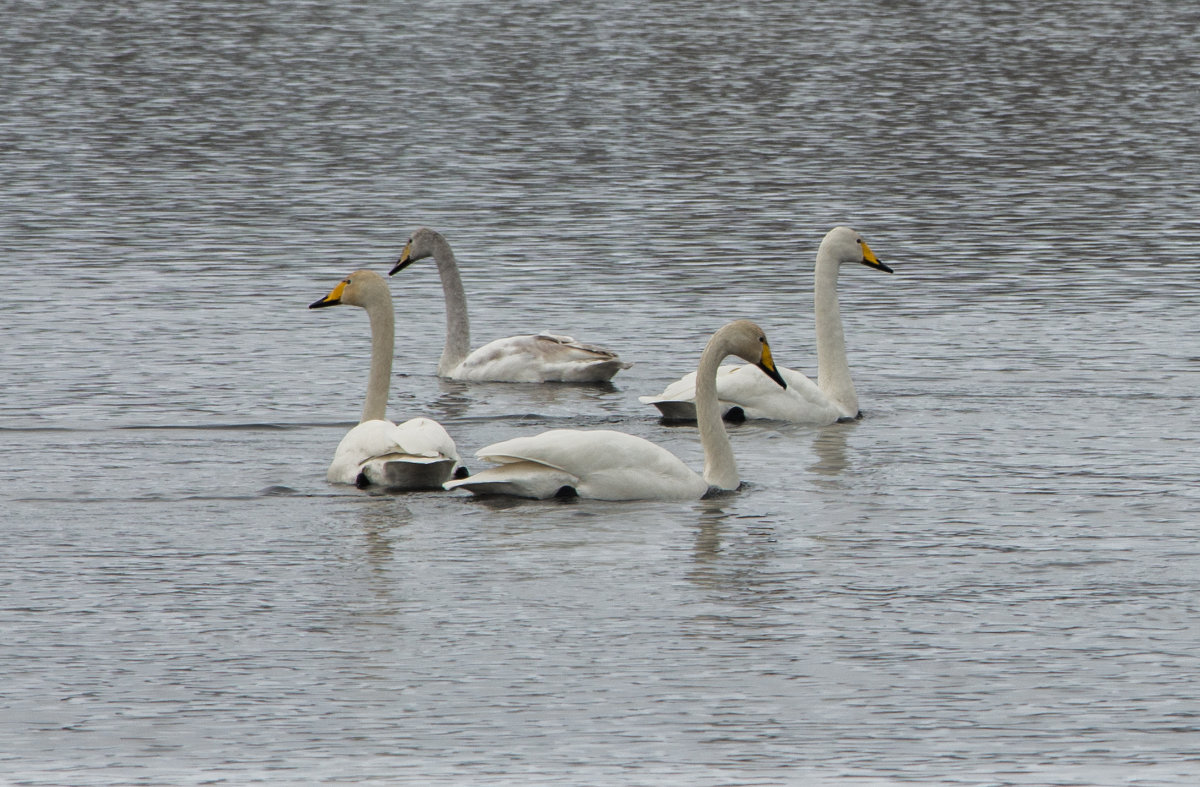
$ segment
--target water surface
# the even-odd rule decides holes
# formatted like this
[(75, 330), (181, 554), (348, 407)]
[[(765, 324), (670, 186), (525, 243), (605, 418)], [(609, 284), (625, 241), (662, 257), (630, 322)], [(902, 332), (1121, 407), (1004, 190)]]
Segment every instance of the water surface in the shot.
[[(14, 784), (366, 783), (463, 784), (1193, 784), (1200, 773), (1196, 408), (1200, 372), (1196, 110), (1198, 12), (1174, 3), (997, 3), (975, 11), (942, 4), (607, 3), (239, 4), (12, 5), (0, 41), (0, 243), (4, 292), (0, 562), (0, 777)], [(438, 418), (467, 455), (491, 441), (557, 426), (615, 427), (658, 441), (700, 467), (695, 430), (661, 425), (638, 399), (692, 368), (705, 338), (726, 320), (749, 316), (765, 327), (779, 362), (814, 374), (810, 270), (820, 236), (836, 223), (856, 226), (896, 275), (847, 268), (839, 285), (863, 421), (822, 428), (759, 422), (731, 428), (745, 487), (736, 494), (689, 503), (510, 502), (436, 493), (381, 495), (325, 484), (324, 467), (361, 406), (368, 354), (366, 317), (356, 309), (306, 310), (353, 268), (389, 269), (411, 229), (439, 228), (456, 248), (469, 295), (474, 341), (547, 328), (611, 346), (636, 365), (603, 387), (458, 384), (433, 377), (444, 320), (435, 266), (419, 263), (390, 281), (399, 319), (390, 415)]]

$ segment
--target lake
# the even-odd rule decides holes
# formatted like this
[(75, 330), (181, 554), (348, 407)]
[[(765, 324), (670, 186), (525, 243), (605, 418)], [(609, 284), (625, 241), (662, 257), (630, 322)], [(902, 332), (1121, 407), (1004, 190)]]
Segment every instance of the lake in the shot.
[[(1200, 426), (1199, 142), (1200, 9), (1171, 2), (945, 3), (536, 3), (81, 3), (12, 6), (0, 39), (0, 245), (4, 293), (0, 466), (0, 781), (15, 785), (387, 783), (657, 785), (919, 784), (1192, 785), (1200, 778)], [(621, 429), (665, 445), (698, 470), (703, 461), (694, 427), (665, 425), (638, 399), (694, 368), (705, 339), (725, 321), (749, 317), (764, 327), (778, 363), (816, 375), (811, 272), (820, 237), (839, 223), (857, 228), (894, 275), (845, 265), (838, 286), (862, 420), (823, 428), (762, 420), (729, 426), (744, 488), (697, 502), (514, 501), (440, 492), (388, 494), (326, 484), (324, 469), (363, 405), (369, 350), (367, 317), (357, 309), (306, 309), (356, 267), (387, 272), (415, 227), (439, 229), (455, 249), (468, 293), (473, 342), (547, 329), (614, 348), (635, 365), (602, 386), (458, 383), (434, 376), (446, 328), (436, 266), (421, 261), (389, 280), (398, 321), (389, 417), (438, 419), (475, 470), (474, 450), (497, 440), (563, 426)]]

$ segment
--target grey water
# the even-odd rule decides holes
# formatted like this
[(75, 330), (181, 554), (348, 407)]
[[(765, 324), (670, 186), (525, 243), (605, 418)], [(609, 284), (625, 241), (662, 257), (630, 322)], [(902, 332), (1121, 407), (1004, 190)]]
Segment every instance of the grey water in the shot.
[[(1200, 184), (1200, 6), (1171, 2), (823, 3), (609, 2), (97, 2), (3, 3), (0, 74), (0, 782), (17, 785), (386, 783), (651, 785), (929, 784), (1192, 785), (1200, 778), (1200, 427)], [(837, 223), (855, 226), (896, 274), (845, 268), (839, 290), (862, 420), (822, 428), (762, 421), (729, 427), (745, 486), (736, 493), (691, 503), (485, 500), (452, 493), (382, 494), (326, 484), (323, 473), (365, 392), (369, 326), (358, 309), (306, 310), (353, 268), (389, 269), (411, 229), (426, 224), (446, 234), (464, 271), (474, 342), (545, 329), (612, 347), (635, 364), (607, 386), (458, 384), (433, 376), (445, 328), (436, 267), (419, 263), (390, 280), (398, 319), (390, 417), (439, 419), (467, 457), (490, 441), (558, 426), (618, 428), (655, 440), (700, 467), (695, 429), (665, 426), (637, 399), (692, 369), (706, 337), (728, 319), (753, 318), (765, 328), (779, 363), (816, 374), (810, 286), (819, 238)]]

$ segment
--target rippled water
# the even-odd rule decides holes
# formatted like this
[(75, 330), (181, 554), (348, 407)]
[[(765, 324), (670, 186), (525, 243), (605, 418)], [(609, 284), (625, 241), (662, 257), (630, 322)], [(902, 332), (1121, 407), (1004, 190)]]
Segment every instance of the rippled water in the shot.
[[(991, 3), (975, 11), (940, 3), (666, 3), (265, 3), (6, 4), (0, 43), (0, 276), (4, 285), (0, 563), (0, 779), (15, 784), (398, 782), (426, 784), (1194, 784), (1200, 776), (1200, 564), (1196, 394), (1200, 377), (1198, 10), (1172, 2)], [(425, 223), (447, 234), (464, 269), (476, 340), (552, 328), (615, 347), (636, 364), (607, 387), (460, 385), (432, 376), (444, 330), (435, 267), (417, 264), (391, 281), (399, 321), (391, 416), (432, 415), (449, 428), (465, 455), (493, 440), (559, 425), (614, 426), (659, 441), (699, 467), (695, 430), (661, 425), (637, 399), (690, 369), (707, 334), (732, 317), (752, 317), (766, 328), (780, 363), (814, 372), (810, 269), (820, 235), (839, 222), (856, 226), (897, 274), (844, 270), (840, 290), (863, 421), (823, 428), (756, 422), (731, 429), (745, 489), (698, 503), (496, 502), (449, 494), (377, 495), (325, 484), (325, 464), (362, 405), (368, 325), (360, 311), (305, 309), (353, 267), (388, 268), (411, 229)]]

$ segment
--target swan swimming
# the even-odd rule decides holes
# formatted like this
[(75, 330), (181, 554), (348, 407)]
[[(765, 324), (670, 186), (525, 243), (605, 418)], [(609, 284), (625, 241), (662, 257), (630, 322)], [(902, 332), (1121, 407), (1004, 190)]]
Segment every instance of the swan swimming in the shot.
[[(858, 398), (850, 375), (836, 288), (839, 269), (842, 263), (859, 263), (891, 274), (893, 269), (879, 261), (860, 234), (842, 225), (825, 234), (816, 254), (814, 302), (818, 365), (817, 383), (798, 371), (783, 367), (778, 370), (787, 383), (786, 390), (775, 385), (753, 366), (724, 366), (717, 371), (716, 390), (725, 416), (738, 412), (747, 419), (768, 419), (824, 425), (860, 417)], [(638, 397), (641, 402), (654, 405), (666, 421), (695, 420), (696, 374), (691, 373), (667, 386), (660, 395)]]
[(438, 376), (457, 380), (507, 382), (601, 382), (610, 380), (621, 369), (629, 368), (631, 364), (621, 361), (616, 353), (599, 346), (581, 343), (568, 336), (545, 334), (520, 335), (494, 340), (471, 352), (465, 293), (452, 250), (443, 235), (423, 226), (413, 233), (389, 275), (394, 275), (415, 261), (432, 256), (437, 264), (444, 292), (447, 328), (445, 346), (437, 368)]
[(576, 496), (601, 500), (698, 499), (713, 490), (736, 490), (740, 483), (732, 447), (721, 417), (714, 378), (721, 361), (730, 353), (755, 365), (782, 389), (787, 385), (776, 369), (764, 332), (752, 322), (743, 319), (723, 326), (709, 340), (698, 362), (696, 404), (698, 428), (705, 459), (702, 477), (665, 448), (642, 438), (617, 431), (559, 429), (507, 440), (479, 449), (477, 457), (499, 464), (469, 477), (444, 484), (446, 489), (464, 488), (478, 495), (504, 495), (542, 499), (558, 496)]
[(370, 375), (360, 423), (351, 429), (340, 442), (326, 476), (329, 482), (362, 485), (380, 485), (395, 489), (439, 489), (450, 477), (459, 459), (454, 442), (440, 424), (427, 418), (418, 417), (397, 425), (385, 419), (394, 345), (394, 311), (386, 280), (370, 270), (358, 270), (346, 277), (328, 295), (308, 306), (313, 309), (345, 304), (361, 307), (367, 311), (370, 320), (372, 340)]

